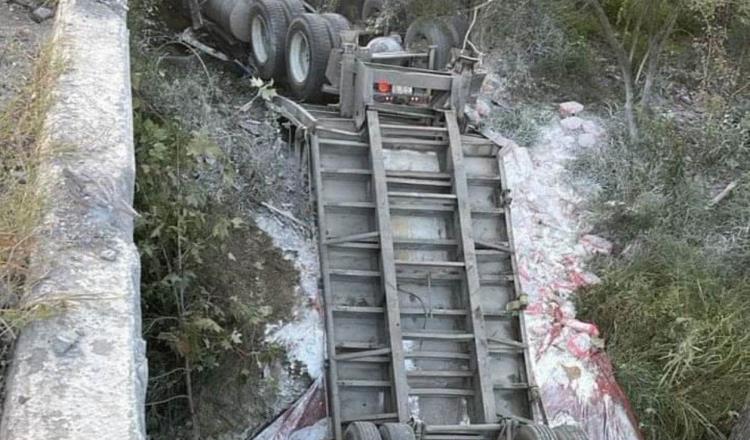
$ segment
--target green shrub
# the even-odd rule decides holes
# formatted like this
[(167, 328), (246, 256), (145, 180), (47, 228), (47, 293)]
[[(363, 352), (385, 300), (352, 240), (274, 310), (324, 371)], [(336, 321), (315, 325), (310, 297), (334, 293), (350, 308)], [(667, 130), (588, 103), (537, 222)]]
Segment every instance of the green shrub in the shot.
[[(589, 179), (597, 188), (591, 207), (601, 228), (620, 242), (626, 243), (650, 231), (664, 232), (690, 243), (711, 248), (711, 241), (721, 240), (730, 246), (721, 252), (732, 257), (745, 246), (742, 228), (750, 218), (750, 181), (750, 116), (727, 106), (716, 114), (679, 118), (675, 115), (651, 116), (649, 120), (643, 117), (641, 138), (636, 143), (630, 143), (622, 126), (612, 126), (610, 143), (603, 151), (596, 149), (585, 152), (571, 165), (574, 172)], [(739, 186), (724, 200), (714, 208), (708, 206), (713, 198), (731, 181), (736, 181)]]
[[(293, 293), (297, 281), (295, 269), (278, 252), (269, 238), (252, 229), (238, 216), (232, 216), (232, 203), (215, 197), (232, 184), (231, 167), (220, 148), (203, 134), (188, 134), (174, 121), (141, 110), (135, 113), (136, 153), (138, 168), (135, 207), (141, 214), (136, 226), (136, 241), (142, 257), (142, 292), (144, 335), (148, 343), (149, 366), (151, 377), (148, 395), (149, 431), (157, 438), (173, 438), (186, 427), (199, 432), (197, 390), (226, 364), (239, 365), (238, 375), (227, 380), (242, 382), (257, 380), (259, 366), (284, 355), (278, 348), (263, 341), (266, 323), (287, 319), (295, 301)], [(220, 183), (207, 178), (223, 162), (224, 178)]]
[(747, 318), (750, 314), (750, 283), (746, 277), (733, 274), (720, 263), (709, 259), (699, 249), (664, 235), (653, 235), (646, 238), (626, 261), (611, 261), (602, 283), (581, 293), (580, 311), (585, 317), (598, 323), (607, 338), (608, 352), (617, 368), (617, 378), (629, 396), (649, 439), (699, 440), (724, 438), (731, 428), (732, 413), (741, 411), (750, 388), (750, 328)]
[(540, 132), (540, 128), (548, 124), (554, 117), (553, 111), (544, 111), (533, 105), (525, 106), (520, 105), (510, 108), (500, 108), (493, 112), (489, 124), (508, 138), (512, 139), (520, 145), (526, 147), (531, 147), (538, 140)]
[[(750, 221), (750, 118), (735, 110), (742, 106), (738, 103), (698, 116), (655, 115), (641, 121), (642, 137), (637, 143), (629, 143), (622, 127), (612, 127), (611, 143), (603, 150), (592, 150), (573, 163), (573, 169), (594, 185), (593, 221), (623, 249), (620, 255), (599, 261), (603, 282), (580, 293), (581, 316), (600, 325), (619, 380), (634, 406), (649, 439), (699, 440), (724, 439), (731, 429), (732, 415), (741, 410), (750, 390), (750, 283), (748, 228)], [(711, 201), (732, 181), (738, 186), (717, 204)]]

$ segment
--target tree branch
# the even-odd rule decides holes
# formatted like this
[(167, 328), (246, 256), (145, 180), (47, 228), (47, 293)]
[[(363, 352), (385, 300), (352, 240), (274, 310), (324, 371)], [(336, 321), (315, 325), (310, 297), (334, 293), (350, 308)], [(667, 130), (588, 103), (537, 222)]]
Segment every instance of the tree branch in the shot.
[(619, 40), (616, 32), (599, 0), (587, 0), (601, 26), (605, 39), (615, 55), (623, 76), (623, 83), (625, 90), (625, 115), (628, 127), (629, 136), (632, 142), (638, 138), (638, 130), (635, 117), (634, 107), (635, 85), (633, 79), (633, 73), (632, 64), (625, 48)]

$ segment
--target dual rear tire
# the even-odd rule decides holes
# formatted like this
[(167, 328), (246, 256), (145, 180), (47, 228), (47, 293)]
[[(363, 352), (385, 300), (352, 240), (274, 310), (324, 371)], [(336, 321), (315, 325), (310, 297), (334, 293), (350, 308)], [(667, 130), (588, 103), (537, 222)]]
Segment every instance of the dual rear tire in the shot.
[(306, 14), (301, 0), (259, 0), (250, 8), (251, 58), (260, 77), (267, 80), (272, 79), (285, 82), (296, 99), (303, 101), (320, 101), (323, 96), (322, 88), (325, 81), (325, 73), (331, 49), (341, 45), (340, 32), (350, 29), (350, 24), (346, 18), (338, 14)]
[(435, 68), (440, 70), (446, 67), (451, 60), (451, 49), (455, 47), (461, 48), (468, 31), (469, 25), (468, 21), (463, 17), (459, 16), (453, 16), (439, 19), (429, 18), (421, 18), (414, 21), (407, 30), (405, 41), (405, 45), (408, 50), (420, 52), (426, 52), (430, 46), (435, 46)]
[(333, 44), (328, 21), (320, 15), (314, 14), (303, 14), (295, 19), (289, 27), (286, 37), (286, 58), (287, 84), (292, 94), (296, 99), (304, 101), (318, 101), (322, 99), (323, 92), (322, 88), (325, 81), (325, 73)]
[(285, 43), (286, 35), (290, 22), (296, 17), (304, 13), (304, 4), (299, 0), (257, 0), (251, 7), (249, 13), (250, 28), (251, 58), (260, 76), (265, 79), (277, 78), (283, 79), (285, 71)]

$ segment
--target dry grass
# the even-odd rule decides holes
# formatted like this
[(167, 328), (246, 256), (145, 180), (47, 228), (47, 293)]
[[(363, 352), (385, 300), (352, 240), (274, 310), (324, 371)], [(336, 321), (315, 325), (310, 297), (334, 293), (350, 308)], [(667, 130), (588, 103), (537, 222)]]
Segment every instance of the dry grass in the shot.
[[(750, 216), (750, 122), (739, 102), (718, 115), (706, 115), (685, 121), (659, 115), (643, 125), (643, 138), (638, 143), (631, 143), (615, 128), (610, 146), (583, 156), (576, 164), (576, 169), (599, 187), (593, 206), (600, 231), (614, 239), (623, 250), (621, 254), (602, 261), (603, 283), (583, 292), (580, 303), (582, 315), (600, 325), (607, 340), (608, 351), (617, 367), (617, 377), (632, 401), (648, 439), (701, 440), (725, 439), (750, 390), (750, 329), (747, 324), (750, 313), (750, 270), (750, 238), (747, 227)], [(731, 181), (739, 182), (731, 195), (714, 205), (710, 201)]]
[(29, 283), (27, 275), (29, 259), (35, 244), (35, 236), (39, 222), (42, 195), (37, 184), (37, 170), (42, 154), (42, 135), (46, 115), (53, 101), (51, 90), (62, 69), (63, 63), (52, 42), (47, 42), (40, 51), (29, 83), (0, 113), (0, 207), (0, 297), (0, 377), (7, 362), (5, 358), (16, 336), (18, 330), (32, 320), (52, 314), (52, 306), (45, 303), (22, 303), (23, 294)]

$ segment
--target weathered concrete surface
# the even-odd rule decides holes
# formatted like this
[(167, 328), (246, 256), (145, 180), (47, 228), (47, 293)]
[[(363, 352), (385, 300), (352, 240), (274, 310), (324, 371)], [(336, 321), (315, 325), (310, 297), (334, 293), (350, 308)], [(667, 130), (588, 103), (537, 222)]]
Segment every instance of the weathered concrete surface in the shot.
[(128, 34), (125, 23), (126, 0), (60, 0), (55, 28), (56, 47), (63, 56), (65, 67), (54, 90), (56, 102), (48, 116), (45, 132), (46, 159), (40, 168), (42, 193), (45, 200), (42, 229), (30, 275), (35, 280), (28, 301), (65, 301), (55, 317), (35, 322), (23, 330), (18, 341), (9, 378), (0, 434), (2, 440), (61, 440), (144, 439), (144, 402), (147, 371), (141, 334), (139, 292), (139, 258), (132, 239), (133, 221), (132, 201), (135, 169), (132, 135)]

